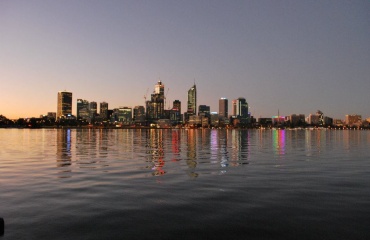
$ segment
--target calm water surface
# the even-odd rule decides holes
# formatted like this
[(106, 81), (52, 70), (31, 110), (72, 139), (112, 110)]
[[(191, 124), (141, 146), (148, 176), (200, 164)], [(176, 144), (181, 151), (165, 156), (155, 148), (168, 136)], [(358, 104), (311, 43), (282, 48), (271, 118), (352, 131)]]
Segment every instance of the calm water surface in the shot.
[(5, 234), (0, 240), (21, 239), (370, 239), (370, 131), (280, 130), (152, 130), (24, 129), (0, 129), (0, 217), (4, 218), (6, 223)]

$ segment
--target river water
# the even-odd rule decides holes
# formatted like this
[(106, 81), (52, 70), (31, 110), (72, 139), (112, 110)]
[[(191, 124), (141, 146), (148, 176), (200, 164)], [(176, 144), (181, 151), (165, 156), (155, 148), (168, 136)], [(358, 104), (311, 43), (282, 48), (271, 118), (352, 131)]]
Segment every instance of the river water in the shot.
[(108, 129), (0, 129), (0, 215), (5, 221), (5, 233), (0, 240), (21, 239), (370, 239), (370, 131), (302, 130), (204, 130)]

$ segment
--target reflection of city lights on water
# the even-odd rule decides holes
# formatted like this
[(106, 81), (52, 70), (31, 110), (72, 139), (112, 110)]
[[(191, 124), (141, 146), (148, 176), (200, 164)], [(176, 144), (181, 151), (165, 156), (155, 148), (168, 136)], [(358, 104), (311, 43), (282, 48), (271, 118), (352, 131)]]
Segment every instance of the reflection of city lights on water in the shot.
[(273, 146), (274, 152), (278, 155), (284, 155), (285, 153), (285, 130), (273, 130)]

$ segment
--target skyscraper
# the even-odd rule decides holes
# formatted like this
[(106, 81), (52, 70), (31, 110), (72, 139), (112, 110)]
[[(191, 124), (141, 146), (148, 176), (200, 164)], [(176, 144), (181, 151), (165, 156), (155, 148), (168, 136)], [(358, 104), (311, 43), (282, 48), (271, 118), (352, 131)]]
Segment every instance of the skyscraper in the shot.
[(97, 102), (92, 101), (92, 102), (89, 103), (89, 108), (90, 118), (93, 119), (97, 116)]
[(134, 119), (135, 124), (142, 125), (146, 124), (145, 123), (145, 110), (144, 106), (135, 106), (133, 110), (134, 117), (133, 121)]
[(245, 98), (240, 97), (237, 99), (232, 101), (233, 107), (233, 116), (235, 116), (239, 118), (244, 119), (248, 118), (248, 104), (245, 99)]
[(72, 92), (61, 91), (59, 92), (58, 93), (57, 112), (57, 118), (61, 118), (60, 117), (68, 114), (72, 114)]
[(226, 98), (220, 98), (219, 101), (219, 113), (218, 113), (220, 118), (228, 118), (228, 99)]
[(106, 120), (108, 117), (108, 103), (106, 102), (101, 102), (100, 105), (100, 115), (102, 119)]
[(89, 115), (89, 102), (86, 100), (81, 99), (77, 99), (77, 119), (88, 119)]
[(194, 84), (188, 91), (187, 111), (188, 115), (196, 115), (197, 96), (197, 94), (195, 82)]
[(159, 80), (157, 84), (155, 85), (155, 89), (153, 94), (151, 94), (151, 101), (147, 101), (146, 104), (147, 114), (147, 118), (150, 120), (156, 120), (160, 119), (164, 117), (164, 102), (165, 98), (164, 93), (164, 86), (160, 80)]

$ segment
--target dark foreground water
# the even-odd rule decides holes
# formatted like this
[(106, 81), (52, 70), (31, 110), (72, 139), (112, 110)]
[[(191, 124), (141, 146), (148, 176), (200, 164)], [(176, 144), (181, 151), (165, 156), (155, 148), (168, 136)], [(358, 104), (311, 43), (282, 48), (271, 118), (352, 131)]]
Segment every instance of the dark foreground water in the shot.
[(277, 130), (58, 130), (0, 129), (0, 217), (5, 218), (5, 234), (0, 240), (21, 239), (370, 239), (370, 131)]

